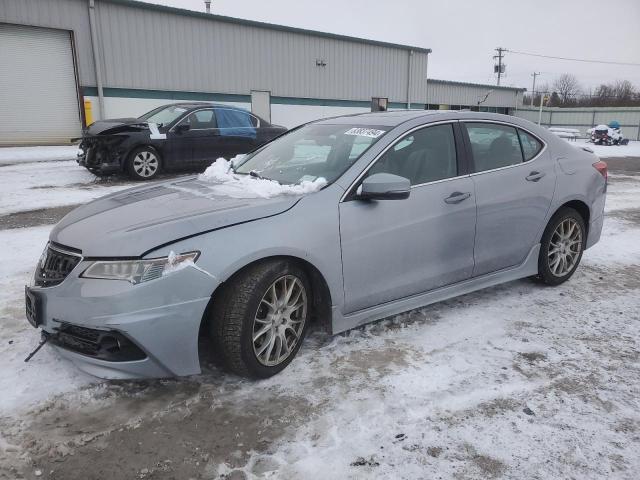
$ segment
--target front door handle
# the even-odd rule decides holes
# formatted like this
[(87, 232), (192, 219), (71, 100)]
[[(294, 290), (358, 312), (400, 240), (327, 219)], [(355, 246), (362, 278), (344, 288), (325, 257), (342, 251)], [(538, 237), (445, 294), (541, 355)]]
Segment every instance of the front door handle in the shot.
[(444, 202), (448, 204), (456, 204), (461, 202), (469, 198), (470, 198), (471, 194), (469, 193), (457, 192), (453, 192), (450, 196), (444, 199)]
[(545, 173), (536, 171), (532, 171), (526, 178), (527, 181), (537, 182), (538, 181), (545, 176)]

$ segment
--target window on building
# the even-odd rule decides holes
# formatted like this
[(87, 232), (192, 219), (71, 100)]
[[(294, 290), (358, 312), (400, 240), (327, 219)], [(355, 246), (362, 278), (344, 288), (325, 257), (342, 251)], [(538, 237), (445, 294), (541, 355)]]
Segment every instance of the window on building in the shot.
[(383, 111), (387, 111), (388, 107), (388, 98), (377, 97), (373, 97), (372, 99), (371, 106), (371, 110), (372, 112)]
[(522, 130), (518, 129), (518, 133), (520, 140), (521, 145), (524, 158), (524, 161), (528, 161), (535, 157), (541, 151), (543, 146), (541, 142), (536, 138), (528, 133)]
[(368, 172), (368, 176), (378, 173), (390, 173), (410, 179), (411, 185), (417, 185), (457, 176), (457, 161), (453, 127), (450, 123), (426, 128), (411, 133), (400, 140), (381, 157)]
[(475, 165), (475, 169), (477, 172), (495, 169), (520, 163), (524, 161), (516, 128), (505, 125), (486, 123), (473, 123), (469, 122), (464, 124), (468, 133)]

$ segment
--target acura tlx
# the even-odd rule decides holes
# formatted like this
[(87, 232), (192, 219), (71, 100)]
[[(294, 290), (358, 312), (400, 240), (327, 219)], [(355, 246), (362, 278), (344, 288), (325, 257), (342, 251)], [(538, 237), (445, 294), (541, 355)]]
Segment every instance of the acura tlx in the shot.
[(199, 348), (210, 349), (228, 371), (260, 379), (284, 369), (295, 357), (312, 320), (335, 333), (411, 309), (504, 282), (530, 276), (540, 284), (557, 285), (572, 278), (583, 253), (600, 239), (607, 184), (607, 166), (591, 152), (574, 146), (524, 119), (488, 113), (400, 111), (336, 117), (303, 125), (262, 146), (234, 165), (218, 161), (214, 173), (168, 180), (109, 195), (74, 210), (55, 226), (26, 294), (27, 317), (53, 347), (85, 371), (104, 378), (165, 377), (200, 373)]

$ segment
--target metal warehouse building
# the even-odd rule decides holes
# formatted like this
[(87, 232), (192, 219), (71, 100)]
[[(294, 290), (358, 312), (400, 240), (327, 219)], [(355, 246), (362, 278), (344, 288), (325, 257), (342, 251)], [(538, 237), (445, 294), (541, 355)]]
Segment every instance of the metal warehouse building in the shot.
[(125, 0), (0, 0), (0, 144), (41, 143), (60, 143), (80, 135), (87, 101), (93, 119), (138, 116), (161, 104), (181, 100), (203, 100), (234, 104), (251, 110), (274, 123), (290, 127), (319, 117), (369, 111), (373, 103), (386, 103), (388, 108), (476, 108), (504, 112), (519, 105), (522, 89), (466, 84), (427, 79), (429, 49), (368, 40), (226, 17)]

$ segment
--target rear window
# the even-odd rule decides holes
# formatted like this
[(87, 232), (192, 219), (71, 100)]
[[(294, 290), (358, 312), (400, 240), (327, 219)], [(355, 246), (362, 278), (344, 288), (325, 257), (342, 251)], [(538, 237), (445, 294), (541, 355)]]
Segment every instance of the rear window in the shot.
[(523, 159), (519, 138), (515, 127), (500, 124), (482, 123), (473, 123), (469, 122), (464, 124), (469, 135), (476, 172), (491, 170), (521, 163)]
[(528, 133), (522, 130), (518, 129), (518, 133), (520, 140), (521, 145), (524, 158), (524, 161), (528, 161), (532, 159), (542, 150), (543, 146), (541, 142), (536, 138)]

